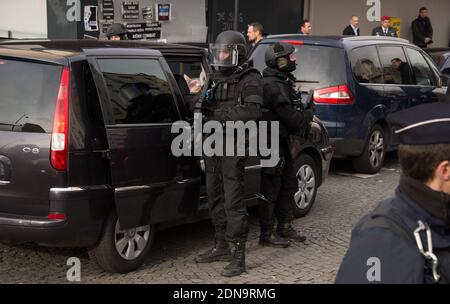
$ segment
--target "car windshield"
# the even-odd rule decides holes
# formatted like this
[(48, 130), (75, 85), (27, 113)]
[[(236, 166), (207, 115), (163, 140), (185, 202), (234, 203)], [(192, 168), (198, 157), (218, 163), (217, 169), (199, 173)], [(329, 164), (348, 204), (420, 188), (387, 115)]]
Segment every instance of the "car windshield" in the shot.
[(439, 69), (443, 68), (445, 63), (449, 61), (450, 55), (449, 53), (431, 53), (430, 56), (436, 64)]
[[(344, 49), (326, 46), (302, 45), (296, 47), (295, 53), (297, 60), (297, 69), (293, 73), (297, 80), (298, 85), (302, 91), (314, 90), (314, 89), (340, 85), (346, 83), (345, 53)], [(262, 72), (266, 68), (265, 59), (265, 53), (270, 43), (263, 43), (258, 46), (252, 55), (255, 68)]]

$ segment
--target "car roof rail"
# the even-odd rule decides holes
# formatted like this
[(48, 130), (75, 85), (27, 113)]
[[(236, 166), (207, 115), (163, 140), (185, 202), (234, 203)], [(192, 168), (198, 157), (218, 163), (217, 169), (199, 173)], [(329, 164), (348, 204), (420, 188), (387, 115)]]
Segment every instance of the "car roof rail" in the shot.
[(407, 39), (394, 37), (390, 37), (372, 36), (342, 36), (342, 38), (346, 41), (364, 41), (369, 40), (386, 41), (386, 40), (390, 41), (394, 41), (406, 43), (411, 43)]

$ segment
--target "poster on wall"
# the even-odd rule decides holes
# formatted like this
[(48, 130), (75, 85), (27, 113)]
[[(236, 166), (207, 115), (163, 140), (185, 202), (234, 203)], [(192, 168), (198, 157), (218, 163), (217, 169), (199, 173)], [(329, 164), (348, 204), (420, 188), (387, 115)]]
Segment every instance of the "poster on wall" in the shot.
[(112, 0), (103, 0), (102, 7), (102, 19), (107, 21), (111, 21), (111, 23), (114, 19), (114, 1)]
[(172, 4), (156, 4), (156, 21), (160, 22), (164, 22), (171, 21), (171, 12)]
[(131, 1), (124, 1), (126, 2), (122, 2), (122, 18), (125, 19), (139, 19), (139, 2)]
[(97, 13), (97, 6), (85, 6), (84, 9), (84, 30), (88, 32), (98, 31), (99, 30), (98, 26)]
[(143, 7), (142, 10), (142, 15), (144, 20), (148, 20), (149, 21), (153, 20), (153, 8), (151, 7)]
[(394, 27), (397, 31), (398, 38), (399, 37), (401, 37), (401, 28), (402, 22), (401, 18), (396, 17), (392, 17), (391, 20), (391, 27)]
[(153, 23), (128, 23), (126, 26), (128, 34), (128, 38), (132, 40), (151, 39), (160, 39), (161, 37), (161, 24), (157, 22)]

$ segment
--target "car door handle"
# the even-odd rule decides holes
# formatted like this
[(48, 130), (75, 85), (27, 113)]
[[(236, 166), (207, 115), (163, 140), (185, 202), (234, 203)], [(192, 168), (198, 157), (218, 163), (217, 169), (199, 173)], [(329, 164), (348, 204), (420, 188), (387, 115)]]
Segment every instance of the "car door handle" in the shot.
[(181, 176), (177, 176), (179, 177), (175, 177), (175, 182), (178, 184), (185, 184), (199, 182), (201, 179), (201, 177), (197, 177), (185, 179)]
[(189, 179), (176, 178), (175, 180), (177, 184), (185, 184), (189, 182), (191, 180)]
[(102, 158), (111, 159), (111, 157), (110, 150), (108, 149), (104, 150), (93, 150), (92, 152), (96, 153), (100, 153), (102, 154)]
[(385, 95), (385, 98), (389, 100), (390, 101), (395, 100), (397, 97), (397, 95), (391, 94), (387, 94), (389, 95)]

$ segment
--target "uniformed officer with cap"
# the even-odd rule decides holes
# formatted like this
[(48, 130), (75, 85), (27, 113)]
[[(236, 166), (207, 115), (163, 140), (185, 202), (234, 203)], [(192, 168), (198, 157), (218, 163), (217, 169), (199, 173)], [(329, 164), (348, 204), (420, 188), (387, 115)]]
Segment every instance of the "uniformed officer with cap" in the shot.
[(381, 23), (379, 27), (374, 28), (372, 32), (372, 36), (391, 37), (398, 37), (398, 34), (396, 29), (392, 27), (391, 26), (391, 17), (389, 16), (383, 16), (381, 19)]
[(400, 141), (398, 154), (402, 172), (400, 182), (394, 197), (379, 204), (377, 208), (361, 220), (353, 230), (350, 246), (343, 260), (337, 275), (336, 283), (352, 283), (363, 284), (372, 283), (391, 284), (406, 283), (421, 284), (450, 283), (450, 101), (421, 105), (393, 114), (390, 121)]

